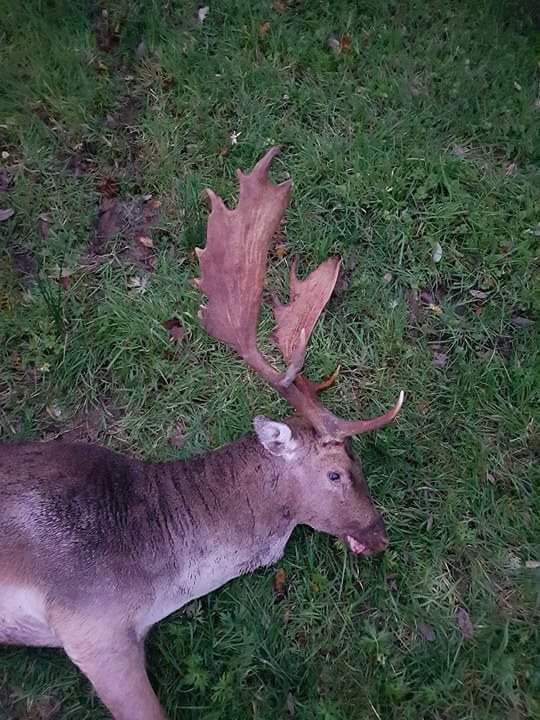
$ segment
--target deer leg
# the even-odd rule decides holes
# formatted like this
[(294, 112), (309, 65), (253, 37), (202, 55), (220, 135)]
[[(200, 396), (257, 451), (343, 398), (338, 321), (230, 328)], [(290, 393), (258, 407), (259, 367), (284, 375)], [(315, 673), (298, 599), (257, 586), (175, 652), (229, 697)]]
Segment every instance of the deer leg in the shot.
[(165, 714), (150, 684), (145, 668), (143, 640), (138, 640), (132, 632), (125, 630), (107, 633), (103, 627), (95, 628), (95, 632), (86, 625), (83, 636), (79, 632), (64, 639), (64, 649), (70, 658), (88, 678), (94, 687), (100, 699), (110, 712), (115, 720), (166, 720)]

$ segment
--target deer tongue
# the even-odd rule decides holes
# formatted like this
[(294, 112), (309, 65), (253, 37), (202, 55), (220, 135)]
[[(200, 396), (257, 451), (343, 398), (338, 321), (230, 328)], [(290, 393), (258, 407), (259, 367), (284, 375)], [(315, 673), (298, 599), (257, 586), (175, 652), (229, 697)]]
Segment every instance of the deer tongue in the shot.
[(351, 551), (355, 554), (360, 555), (365, 553), (367, 549), (367, 546), (349, 535), (345, 537)]

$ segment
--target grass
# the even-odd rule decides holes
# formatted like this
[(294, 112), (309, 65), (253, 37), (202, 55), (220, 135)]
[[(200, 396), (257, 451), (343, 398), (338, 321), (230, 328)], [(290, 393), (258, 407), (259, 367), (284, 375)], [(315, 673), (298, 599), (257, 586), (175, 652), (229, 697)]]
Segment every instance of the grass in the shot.
[[(152, 458), (183, 456), (225, 443), (247, 431), (255, 412), (282, 416), (287, 409), (226, 350), (205, 336), (196, 323), (197, 298), (187, 281), (197, 273), (191, 250), (202, 241), (205, 213), (199, 194), (207, 184), (232, 200), (235, 167), (248, 168), (271, 142), (284, 145), (274, 176), (294, 178), (294, 193), (286, 227), (287, 257), (272, 259), (271, 275), (280, 284), (293, 254), (304, 272), (332, 252), (344, 258), (344, 276), (314, 336), (308, 363), (314, 376), (342, 363), (342, 379), (325, 398), (343, 414), (380, 410), (404, 387), (408, 402), (395, 425), (356, 442), (375, 499), (384, 511), (392, 543), (384, 558), (350, 559), (338, 542), (303, 529), (296, 531), (281, 564), (287, 576), (288, 599), (274, 605), (270, 569), (238, 580), (160, 624), (150, 636), (147, 659), (154, 684), (171, 718), (339, 720), (480, 720), (532, 718), (540, 714), (539, 570), (540, 502), (534, 463), (540, 448), (537, 420), (539, 368), (538, 348), (538, 246), (540, 206), (539, 14), (533, 3), (475, 1), (255, 2), (228, 0), (212, 4), (204, 24), (197, 23), (195, 3), (57, 1), (3, 2), (0, 25), (2, 178), (12, 180), (0, 203), (16, 215), (0, 225), (0, 437), (48, 438), (82, 431), (113, 447)], [(97, 719), (107, 716), (76, 669), (56, 650), (0, 649), (0, 719), (47, 716), (47, 696), (61, 702), (55, 718)], [(154, 271), (143, 271), (121, 251), (131, 240), (120, 231), (98, 262), (87, 256), (100, 200), (99, 181), (113, 177), (123, 202), (149, 194), (161, 202), (159, 221), (150, 231), (156, 254)], [(172, 348), (162, 322), (176, 315), (186, 331), (181, 345)], [(468, 611), (475, 634), (465, 639), (455, 620), (459, 607)], [(166, 437), (178, 422), (185, 432), (184, 448), (172, 449)], [(330, 33), (341, 39), (342, 52), (328, 46)], [(61, 267), (70, 275), (61, 286), (53, 280)], [(144, 294), (130, 286), (146, 277)], [(438, 242), (443, 259), (431, 259)]]

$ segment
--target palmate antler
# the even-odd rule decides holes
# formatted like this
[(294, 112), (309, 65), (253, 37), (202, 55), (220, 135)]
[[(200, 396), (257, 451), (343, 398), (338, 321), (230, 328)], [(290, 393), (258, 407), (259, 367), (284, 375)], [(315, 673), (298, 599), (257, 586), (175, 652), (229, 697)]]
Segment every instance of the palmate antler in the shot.
[(229, 210), (212, 190), (206, 191), (211, 203), (211, 211), (208, 219), (206, 248), (196, 250), (202, 276), (194, 283), (207, 298), (207, 304), (200, 307), (199, 316), (201, 324), (208, 334), (228, 345), (258, 374), (287, 400), (322, 436), (339, 439), (379, 428), (392, 421), (399, 411), (403, 401), (403, 391), (394, 407), (381, 416), (366, 420), (346, 421), (335, 416), (318, 401), (317, 392), (329, 383), (314, 384), (301, 375), (307, 345), (314, 327), (334, 288), (339, 270), (340, 260), (328, 258), (304, 280), (297, 279), (294, 263), (290, 275), (289, 304), (273, 303), (276, 326), (273, 337), (288, 367), (284, 373), (275, 370), (257, 349), (256, 331), (266, 271), (267, 257), (271, 242), (285, 212), (291, 187), (290, 180), (277, 185), (268, 178), (268, 168), (280, 148), (272, 147), (247, 175), (237, 171), (240, 187), (239, 202), (234, 210)]

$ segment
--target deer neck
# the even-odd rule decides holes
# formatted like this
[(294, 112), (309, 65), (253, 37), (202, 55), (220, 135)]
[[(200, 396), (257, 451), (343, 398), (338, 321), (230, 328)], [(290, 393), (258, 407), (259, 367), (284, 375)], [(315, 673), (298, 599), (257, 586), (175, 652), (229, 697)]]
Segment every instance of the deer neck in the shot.
[(238, 441), (208, 454), (192, 457), (186, 461), (157, 464), (149, 468), (154, 480), (151, 484), (162, 497), (156, 518), (156, 526), (163, 537), (161, 545), (164, 561), (163, 572), (155, 580), (156, 596), (153, 608), (144, 621), (148, 626), (183, 605), (214, 590), (235, 577), (273, 563), (279, 559), (296, 524), (295, 500), (280, 463), (262, 449), (253, 436), (246, 436)]

